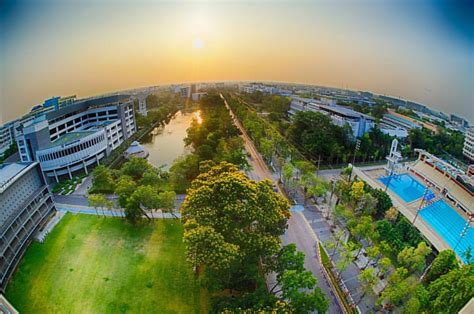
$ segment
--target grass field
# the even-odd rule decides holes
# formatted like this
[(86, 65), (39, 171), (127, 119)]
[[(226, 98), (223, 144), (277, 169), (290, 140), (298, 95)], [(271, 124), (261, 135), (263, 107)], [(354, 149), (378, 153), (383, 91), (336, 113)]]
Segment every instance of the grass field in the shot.
[(49, 235), (44, 244), (32, 243), (7, 288), (6, 295), (10, 302), (22, 313), (186, 313), (207, 312), (208, 296), (205, 290), (201, 288), (185, 260), (182, 239), (183, 228), (179, 221), (169, 219), (157, 220), (139, 227), (133, 227), (120, 219), (98, 217), (90, 215), (77, 215), (67, 214)]

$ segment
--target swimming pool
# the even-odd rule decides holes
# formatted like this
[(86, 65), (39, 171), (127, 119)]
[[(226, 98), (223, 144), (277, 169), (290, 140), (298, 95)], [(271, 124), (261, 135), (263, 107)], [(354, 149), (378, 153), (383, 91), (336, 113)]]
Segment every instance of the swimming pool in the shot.
[(420, 215), (449, 245), (453, 250), (456, 246), (456, 253), (466, 262), (464, 254), (469, 246), (474, 250), (474, 229), (470, 226), (465, 236), (459, 242), (461, 233), (466, 224), (466, 220), (443, 200), (440, 200), (426, 207), (420, 211)]
[(406, 174), (394, 175), (385, 177), (377, 179), (385, 186), (388, 184), (388, 188), (402, 198), (407, 203), (411, 202), (422, 197), (425, 191), (425, 186), (417, 181), (410, 175), (405, 173)]

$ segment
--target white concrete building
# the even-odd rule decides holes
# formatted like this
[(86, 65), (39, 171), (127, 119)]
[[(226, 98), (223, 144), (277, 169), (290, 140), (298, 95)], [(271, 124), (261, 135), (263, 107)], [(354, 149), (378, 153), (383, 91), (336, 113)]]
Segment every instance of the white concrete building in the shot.
[(310, 111), (319, 112), (329, 116), (334, 124), (343, 127), (341, 126), (349, 125), (352, 130), (353, 137), (361, 137), (375, 126), (375, 119), (367, 115), (360, 113), (348, 108), (336, 105), (336, 101), (332, 99), (323, 98), (319, 100), (304, 98), (293, 96), (289, 112), (290, 116), (298, 111)]
[(90, 168), (99, 163), (101, 159), (108, 155), (136, 131), (135, 118), (133, 107), (133, 102), (128, 95), (115, 95), (74, 102), (74, 103), (57, 110), (53, 110), (23, 122), (16, 126), (16, 139), (20, 156), (23, 162), (32, 161), (39, 161), (42, 169), (47, 179), (59, 181), (59, 177), (64, 176), (71, 178), (75, 172), (88, 172)]
[(463, 150), (463, 154), (472, 162), (474, 162), (474, 127), (468, 128), (465, 134), (465, 138)]
[(36, 161), (26, 163), (8, 163), (0, 165), (0, 282), (0, 292), (3, 292), (10, 277), (36, 232), (43, 226), (55, 210), (53, 200), (39, 165)]

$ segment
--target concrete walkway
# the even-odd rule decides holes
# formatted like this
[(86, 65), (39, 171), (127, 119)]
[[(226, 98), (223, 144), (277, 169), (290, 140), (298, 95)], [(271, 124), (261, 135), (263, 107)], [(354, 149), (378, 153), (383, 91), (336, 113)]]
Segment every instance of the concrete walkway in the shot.
[(75, 191), (70, 194), (72, 195), (86, 195), (88, 190), (92, 185), (92, 175), (88, 175), (90, 176), (85, 177), (81, 183), (76, 187)]
[(65, 214), (65, 212), (58, 212), (60, 211), (56, 212), (54, 216), (48, 223), (42, 231), (38, 233), (35, 237), (35, 239), (41, 243), (43, 243), (47, 236), (59, 222), (63, 217)]
[[(56, 204), (57, 211), (60, 212), (65, 212), (63, 213), (69, 212), (77, 214), (84, 214), (100, 216), (115, 217), (120, 217), (124, 218), (125, 214), (123, 210), (120, 209), (111, 211), (107, 210), (96, 209), (91, 207), (85, 206), (72, 206), (65, 204)], [(181, 214), (178, 212), (173, 213), (175, 214), (161, 212), (161, 210), (158, 210), (155, 212), (147, 214), (149, 218), (156, 219), (161, 219), (180, 218)]]

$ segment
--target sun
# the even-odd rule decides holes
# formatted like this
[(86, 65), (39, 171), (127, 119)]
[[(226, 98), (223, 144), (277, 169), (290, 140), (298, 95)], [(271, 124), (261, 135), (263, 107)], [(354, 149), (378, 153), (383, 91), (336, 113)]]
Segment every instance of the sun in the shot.
[(198, 49), (202, 49), (204, 45), (204, 44), (201, 38), (198, 37), (198, 38), (193, 39), (193, 40), (192, 44), (193, 48)]

